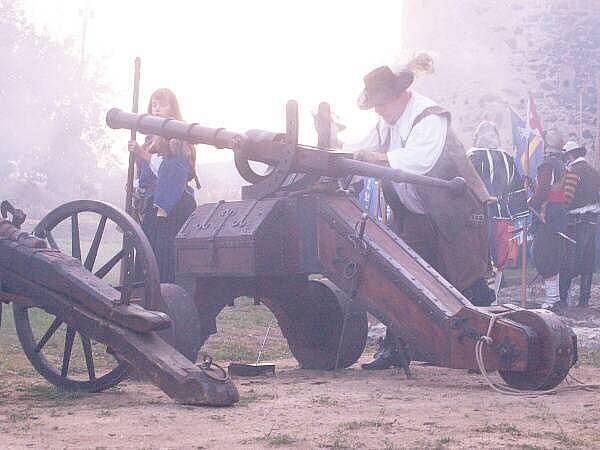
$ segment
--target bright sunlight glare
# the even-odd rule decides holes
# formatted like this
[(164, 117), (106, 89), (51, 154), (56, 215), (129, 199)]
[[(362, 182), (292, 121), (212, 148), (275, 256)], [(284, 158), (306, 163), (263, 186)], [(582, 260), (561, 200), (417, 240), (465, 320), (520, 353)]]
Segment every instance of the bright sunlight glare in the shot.
[[(314, 144), (316, 140), (310, 113), (322, 101), (328, 101), (348, 129), (341, 137), (347, 141), (357, 140), (367, 131), (375, 119), (372, 112), (361, 112), (356, 106), (356, 99), (362, 87), (362, 77), (375, 66), (394, 63), (401, 53), (401, 0), (374, 0), (363, 2), (308, 0), (299, 1), (271, 0), (260, 1), (222, 0), (218, 2), (182, 0), (161, 1), (85, 0), (25, 0), (24, 5), (33, 23), (59, 40), (70, 40), (85, 62), (85, 69), (100, 71), (112, 91), (110, 107), (131, 108), (133, 61), (137, 55), (142, 58), (140, 109), (144, 109), (153, 90), (160, 87), (169, 87), (178, 95), (185, 120), (241, 131), (256, 128), (279, 131), (284, 129), (285, 102), (289, 99), (298, 100), (301, 111), (301, 143)], [(228, 150), (199, 151), (199, 162), (230, 158)]]

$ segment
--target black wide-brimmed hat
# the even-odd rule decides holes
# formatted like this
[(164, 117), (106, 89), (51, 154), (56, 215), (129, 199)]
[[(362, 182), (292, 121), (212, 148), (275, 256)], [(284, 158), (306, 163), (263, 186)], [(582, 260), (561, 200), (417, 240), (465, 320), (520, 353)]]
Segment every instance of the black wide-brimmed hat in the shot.
[(408, 70), (404, 70), (396, 74), (387, 66), (381, 66), (368, 73), (364, 78), (365, 87), (359, 97), (357, 102), (360, 109), (369, 109), (379, 105), (387, 103), (395, 98), (400, 94), (410, 87), (414, 80), (414, 73)]

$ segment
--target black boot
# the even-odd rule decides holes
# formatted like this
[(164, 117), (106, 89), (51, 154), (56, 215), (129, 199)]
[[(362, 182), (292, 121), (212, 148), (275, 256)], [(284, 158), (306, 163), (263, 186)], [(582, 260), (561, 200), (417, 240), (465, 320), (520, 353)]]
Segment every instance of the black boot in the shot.
[(462, 294), (471, 301), (470, 302), (475, 306), (490, 306), (496, 299), (495, 291), (488, 286), (486, 280), (483, 278), (479, 278)]
[(567, 298), (565, 298), (561, 297), (559, 302), (558, 304), (561, 309), (564, 309), (569, 307)]
[(375, 358), (372, 362), (368, 363), (362, 364), (361, 368), (368, 370), (383, 370), (399, 364), (399, 356), (397, 351), (389, 348), (385, 348), (376, 354)]
[(563, 271), (564, 272), (560, 272), (559, 279), (559, 288), (560, 302), (561, 306), (568, 307), (568, 302), (569, 294), (572, 278), (569, 274)]
[(593, 273), (586, 273), (581, 275), (580, 284), (580, 299), (577, 305), (579, 307), (589, 307), (589, 299), (591, 295), (591, 289), (592, 279)]

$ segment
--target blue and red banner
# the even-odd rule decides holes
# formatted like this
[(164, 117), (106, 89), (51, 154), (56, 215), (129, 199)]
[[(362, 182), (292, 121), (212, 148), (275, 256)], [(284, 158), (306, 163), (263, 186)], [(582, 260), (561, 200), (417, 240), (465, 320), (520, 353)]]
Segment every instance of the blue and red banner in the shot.
[[(382, 193), (380, 192), (379, 185), (379, 181), (370, 177), (363, 177), (364, 186), (359, 195), (359, 202), (362, 208), (373, 218), (379, 221), (383, 221), (383, 213), (382, 209), (385, 204)], [(391, 210), (388, 205), (386, 207), (387, 221), (391, 220)], [(380, 202), (377, 201), (377, 196), (380, 195)]]
[(521, 175), (527, 174), (532, 179), (536, 179), (537, 169), (543, 159), (544, 153), (544, 145), (542, 135), (542, 127), (533, 98), (529, 95), (527, 106), (527, 121), (523, 120), (511, 107), (511, 117), (513, 141), (513, 145), (515, 157), (515, 162)]

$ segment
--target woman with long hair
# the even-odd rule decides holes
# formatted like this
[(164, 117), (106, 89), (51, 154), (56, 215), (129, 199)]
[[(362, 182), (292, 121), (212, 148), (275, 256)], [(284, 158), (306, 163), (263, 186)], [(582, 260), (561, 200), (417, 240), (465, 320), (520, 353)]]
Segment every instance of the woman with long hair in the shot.
[[(138, 173), (136, 192), (136, 208), (141, 218), (142, 227), (148, 238), (155, 254), (159, 269), (161, 282), (174, 282), (176, 258), (175, 251), (175, 236), (196, 207), (193, 189), (189, 183), (195, 180), (196, 188), (200, 187), (195, 169), (196, 155), (193, 145), (177, 139), (168, 140), (160, 136), (148, 135), (141, 146), (134, 140), (129, 141), (129, 150), (135, 154)], [(170, 89), (162, 88), (152, 93), (148, 106), (148, 114), (161, 117), (182, 120), (179, 104), (174, 93)]]

